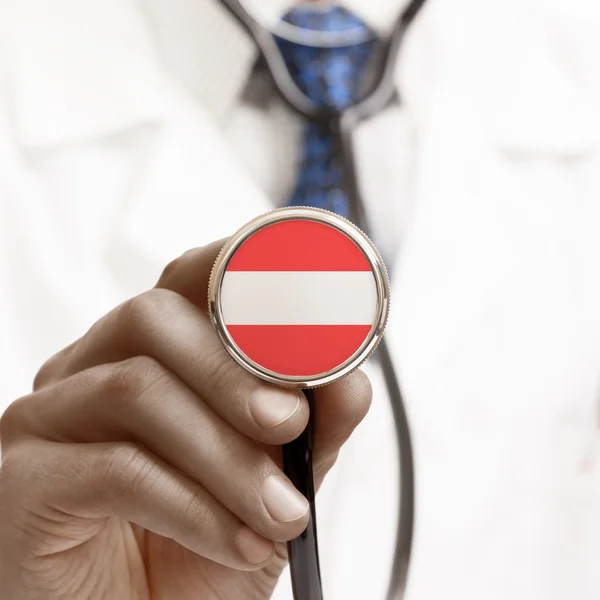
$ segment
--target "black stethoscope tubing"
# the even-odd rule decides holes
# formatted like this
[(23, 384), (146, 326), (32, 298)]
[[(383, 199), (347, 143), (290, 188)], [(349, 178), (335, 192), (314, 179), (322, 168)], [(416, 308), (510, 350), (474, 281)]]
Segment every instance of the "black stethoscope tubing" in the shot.
[[(252, 37), (277, 91), (290, 108), (306, 119), (328, 126), (337, 138), (345, 178), (344, 185), (350, 205), (350, 219), (369, 236), (371, 235), (367, 213), (359, 185), (353, 146), (353, 132), (360, 122), (379, 113), (392, 103), (401, 101), (394, 78), (400, 48), (408, 28), (427, 0), (412, 0), (397, 19), (386, 43), (376, 82), (363, 99), (340, 112), (319, 106), (303, 94), (291, 77), (271, 31), (262, 25), (247, 11), (239, 0), (220, 0)], [(386, 600), (400, 600), (404, 597), (411, 551), (414, 525), (415, 491), (413, 455), (410, 429), (397, 373), (385, 336), (379, 346), (377, 352), (392, 408), (398, 446), (400, 497), (396, 544), (392, 573)], [(284, 468), (291, 480), (309, 500), (312, 509), (309, 524), (303, 535), (288, 544), (294, 596), (295, 600), (322, 600), (322, 590), (319, 564), (312, 470), (312, 428), (310, 425), (301, 436), (283, 449)], [(310, 389), (306, 393), (312, 410), (313, 395)]]

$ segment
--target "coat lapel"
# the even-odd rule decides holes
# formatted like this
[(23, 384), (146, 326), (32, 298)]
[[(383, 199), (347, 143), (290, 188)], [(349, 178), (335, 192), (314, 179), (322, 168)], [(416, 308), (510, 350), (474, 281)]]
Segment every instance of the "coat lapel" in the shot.
[(186, 250), (230, 235), (247, 221), (272, 208), (272, 204), (232, 154), (220, 130), (206, 111), (201, 111), (184, 90), (175, 90), (170, 101), (170, 114), (155, 133), (152, 150), (147, 153), (142, 175), (128, 202), (124, 206), (120, 219), (119, 234), (122, 244), (154, 264), (163, 265)]
[[(566, 6), (560, 15), (553, 8), (508, 2), (502, 5), (465, 0), (454, 6), (440, 5), (419, 22), (409, 43), (400, 80), (408, 110), (418, 123), (414, 158), (415, 207), (396, 262), (391, 326), (388, 333), (399, 356), (407, 387), (422, 395), (435, 384), (433, 375), (459, 351), (465, 360), (477, 358), (479, 349), (490, 345), (486, 332), (493, 319), (502, 319), (502, 305), (514, 307), (520, 288), (534, 294), (537, 288), (528, 286), (556, 260), (558, 265), (572, 263), (572, 271), (580, 265), (583, 239), (578, 239), (577, 211), (582, 209), (582, 193), (572, 186), (600, 143), (600, 129), (597, 115), (590, 112), (598, 85), (576, 86), (569, 74), (573, 69), (555, 60), (557, 53), (575, 52), (574, 42), (555, 37), (540, 38), (532, 25), (542, 19), (570, 18)], [(582, 19), (578, 24), (587, 49), (597, 42)], [(581, 72), (594, 73), (586, 64), (594, 54), (578, 52)], [(539, 290), (545, 287), (549, 303), (556, 301), (560, 311), (559, 300), (541, 280)], [(527, 27), (514, 17), (514, 10), (521, 10)], [(428, 66), (437, 65), (437, 75)], [(588, 178), (586, 189), (595, 184)]]

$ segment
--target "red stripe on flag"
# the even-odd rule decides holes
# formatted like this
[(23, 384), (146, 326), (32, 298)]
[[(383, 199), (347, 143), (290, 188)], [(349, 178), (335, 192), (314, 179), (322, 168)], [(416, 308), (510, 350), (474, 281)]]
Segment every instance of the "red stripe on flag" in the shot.
[(283, 375), (294, 376), (312, 376), (334, 369), (351, 357), (361, 346), (371, 330), (371, 325), (228, 325), (227, 329), (238, 347), (253, 361), (270, 370)]
[(228, 263), (227, 270), (232, 271), (370, 271), (371, 267), (365, 256), (352, 240), (336, 229), (326, 224), (307, 220), (291, 220), (272, 224), (260, 230), (241, 245)]

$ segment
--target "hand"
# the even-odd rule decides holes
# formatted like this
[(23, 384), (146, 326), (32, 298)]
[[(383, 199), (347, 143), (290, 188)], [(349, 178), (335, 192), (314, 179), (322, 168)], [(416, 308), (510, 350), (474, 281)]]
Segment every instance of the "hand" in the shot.
[[(269, 598), (286, 561), (285, 542), (301, 534), (307, 522), (307, 503), (281, 471), (279, 446), (296, 438), (307, 425), (309, 409), (302, 392), (271, 387), (248, 374), (229, 357), (207, 318), (206, 295), (209, 273), (222, 242), (184, 254), (165, 269), (156, 288), (126, 302), (98, 321), (84, 336), (45, 363), (36, 376), (33, 393), (11, 404), (0, 421), (3, 462), (0, 471), (0, 588), (3, 600), (263, 600)], [(371, 394), (368, 379), (357, 371), (341, 381), (316, 391), (315, 474), (318, 484), (335, 461), (339, 449), (368, 410)]]

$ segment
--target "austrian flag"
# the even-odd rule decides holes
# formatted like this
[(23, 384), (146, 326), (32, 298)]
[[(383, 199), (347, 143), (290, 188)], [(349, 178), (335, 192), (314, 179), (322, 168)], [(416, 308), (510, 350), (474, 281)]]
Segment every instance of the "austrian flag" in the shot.
[(312, 378), (335, 370), (357, 354), (372, 337), (381, 315), (378, 285), (372, 266), (360, 246), (350, 237), (324, 220), (296, 219), (279, 220), (260, 228), (245, 239), (230, 256), (220, 280), (219, 308), (222, 326), (237, 349), (256, 366), (285, 378)]

